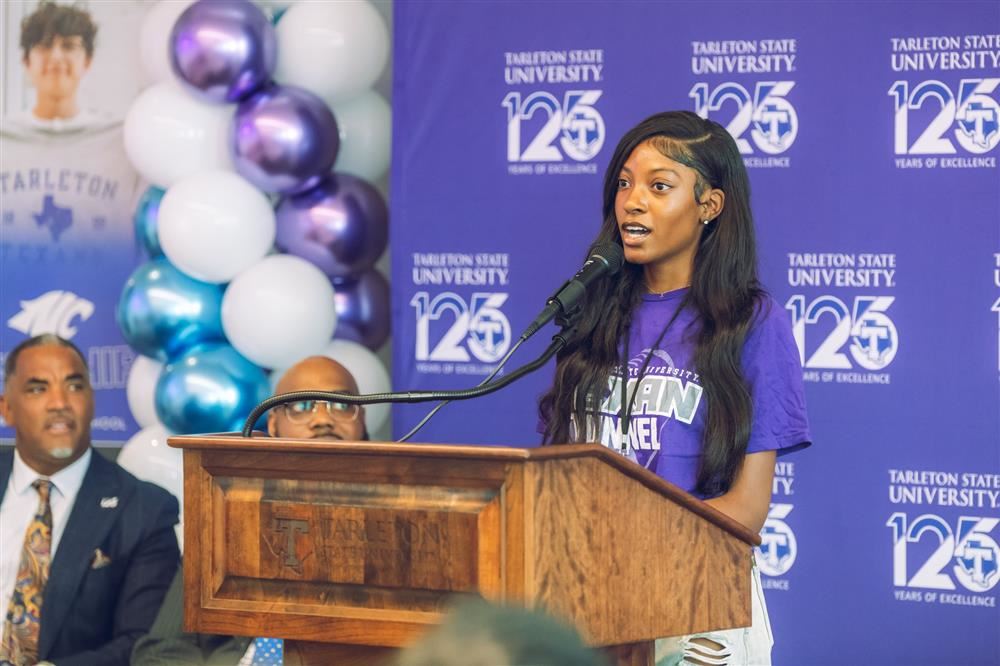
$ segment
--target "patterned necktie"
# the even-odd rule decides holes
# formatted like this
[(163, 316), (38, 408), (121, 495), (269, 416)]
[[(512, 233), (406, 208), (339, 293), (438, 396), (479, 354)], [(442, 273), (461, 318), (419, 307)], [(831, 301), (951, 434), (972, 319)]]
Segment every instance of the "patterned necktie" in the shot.
[(239, 666), (282, 666), (283, 662), (283, 639), (257, 637), (248, 649), (246, 653), (239, 663)]
[(5, 621), (0, 646), (0, 665), (27, 666), (35, 664), (38, 660), (38, 642), (44, 589), (48, 578), (51, 553), (52, 519), (50, 500), (51, 481), (39, 478), (32, 485), (39, 494), (38, 508), (26, 532), (18, 573)]

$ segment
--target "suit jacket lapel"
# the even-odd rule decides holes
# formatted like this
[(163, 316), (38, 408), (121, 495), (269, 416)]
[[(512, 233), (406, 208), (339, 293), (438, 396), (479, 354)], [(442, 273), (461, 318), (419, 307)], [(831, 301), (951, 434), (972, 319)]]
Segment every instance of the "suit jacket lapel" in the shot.
[[(114, 466), (95, 450), (92, 455), (90, 464), (70, 514), (56, 553), (50, 565), (50, 575), (45, 590), (42, 611), (42, 621), (39, 642), (39, 656), (44, 658), (50, 649), (67, 615), (70, 611), (79, 587), (91, 564), (96, 549), (114, 525), (127, 498), (120, 496), (122, 490)], [(101, 498), (118, 496), (119, 500), (114, 506), (101, 507)]]

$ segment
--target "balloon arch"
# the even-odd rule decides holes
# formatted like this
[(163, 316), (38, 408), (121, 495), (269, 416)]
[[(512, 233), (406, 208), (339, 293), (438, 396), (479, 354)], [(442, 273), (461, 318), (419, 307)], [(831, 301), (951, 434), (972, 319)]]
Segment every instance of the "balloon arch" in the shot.
[[(149, 184), (135, 211), (136, 238), (149, 258), (126, 282), (117, 309), (117, 321), (128, 343), (140, 354), (129, 374), (127, 392), (130, 408), (142, 430), (126, 443), (119, 459), (123, 466), (183, 497), (180, 455), (164, 443), (170, 433), (237, 431), (252, 406), (267, 396), (281, 371), (306, 356), (325, 353), (347, 366), (365, 393), (389, 390), (389, 375), (373, 351), (385, 343), (390, 331), (388, 282), (373, 266), (388, 245), (388, 210), (382, 195), (371, 183), (386, 174), (389, 161), (390, 110), (387, 102), (373, 88), (389, 57), (389, 33), (378, 11), (365, 0), (331, 3), (255, 4), (242, 0), (161, 0), (148, 11), (140, 34), (143, 66), (153, 83), (132, 103), (124, 123), (125, 148), (131, 163)], [(376, 433), (388, 423), (388, 407), (366, 409), (367, 431)]]

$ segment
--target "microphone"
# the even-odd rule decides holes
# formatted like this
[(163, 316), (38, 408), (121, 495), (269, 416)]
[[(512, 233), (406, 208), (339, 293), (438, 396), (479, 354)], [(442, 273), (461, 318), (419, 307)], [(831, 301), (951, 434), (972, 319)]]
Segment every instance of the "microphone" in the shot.
[(545, 308), (525, 330), (521, 337), (522, 341), (535, 334), (543, 326), (560, 313), (564, 316), (568, 316), (585, 296), (588, 287), (601, 276), (617, 274), (625, 261), (622, 247), (614, 243), (604, 243), (597, 246), (578, 272), (558, 289), (556, 293), (547, 300)]

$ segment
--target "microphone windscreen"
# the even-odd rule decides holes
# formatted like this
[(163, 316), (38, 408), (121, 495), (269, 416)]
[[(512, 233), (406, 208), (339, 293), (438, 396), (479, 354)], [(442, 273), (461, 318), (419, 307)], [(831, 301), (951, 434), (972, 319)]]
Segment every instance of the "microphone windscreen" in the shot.
[(600, 257), (608, 264), (608, 275), (615, 275), (621, 268), (624, 262), (624, 255), (622, 246), (610, 242), (597, 245), (591, 255)]

